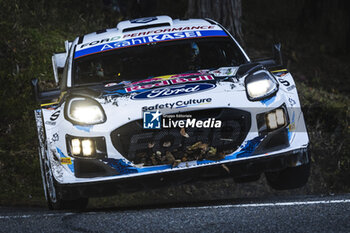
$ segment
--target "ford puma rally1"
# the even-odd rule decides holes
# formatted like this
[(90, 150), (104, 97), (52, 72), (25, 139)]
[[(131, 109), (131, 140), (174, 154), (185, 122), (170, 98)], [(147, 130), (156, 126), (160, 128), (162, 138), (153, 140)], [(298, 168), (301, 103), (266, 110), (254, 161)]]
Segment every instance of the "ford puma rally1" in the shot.
[(107, 196), (122, 191), (131, 191), (218, 177), (233, 177), (236, 182), (254, 181), (264, 174), (270, 186), (278, 190), (298, 188), (306, 184), (310, 172), (309, 140), (294, 80), (291, 74), (283, 68), (279, 43), (274, 46), (274, 58), (252, 61), (233, 37), (221, 25), (210, 19), (200, 19), (174, 20), (166, 15), (119, 22), (115, 28), (102, 30), (78, 37), (72, 42), (65, 41), (66, 52), (52, 55), (54, 74), (58, 89), (38, 92), (38, 80), (32, 80), (36, 97), (42, 106), (35, 113), (39, 142), (39, 158), (45, 195), (50, 209), (85, 208), (89, 197)]

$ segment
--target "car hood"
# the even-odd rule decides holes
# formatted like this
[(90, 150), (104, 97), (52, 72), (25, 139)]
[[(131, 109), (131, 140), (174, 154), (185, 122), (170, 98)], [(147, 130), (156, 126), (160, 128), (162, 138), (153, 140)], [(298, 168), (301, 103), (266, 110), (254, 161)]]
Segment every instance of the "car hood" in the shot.
[(194, 94), (216, 90), (217, 92), (219, 86), (220, 91), (226, 90), (227, 91), (244, 91), (245, 89), (243, 79), (236, 78), (236, 72), (239, 67), (224, 67), (214, 70), (202, 70), (195, 72), (160, 76), (137, 81), (107, 82), (109, 83), (89, 87), (88, 89), (93, 90), (96, 96), (103, 99), (118, 98), (124, 99), (129, 98), (133, 100), (147, 100), (164, 98), (182, 96)]

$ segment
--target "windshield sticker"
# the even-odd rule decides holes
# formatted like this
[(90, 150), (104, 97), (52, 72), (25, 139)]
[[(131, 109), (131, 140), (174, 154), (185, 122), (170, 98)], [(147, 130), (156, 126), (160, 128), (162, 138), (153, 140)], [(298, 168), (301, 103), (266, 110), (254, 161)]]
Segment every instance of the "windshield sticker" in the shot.
[(203, 30), (201, 31), (190, 31), (170, 33), (155, 35), (140, 37), (129, 39), (108, 43), (97, 45), (93, 47), (85, 48), (75, 52), (75, 59), (88, 55), (120, 48), (123, 48), (137, 45), (141, 45), (145, 44), (152, 43), (182, 39), (200, 38), (205, 37), (227, 37), (227, 34), (222, 30)]
[(100, 44), (108, 42), (116, 41), (122, 38), (120, 37), (122, 36), (116, 36), (109, 38), (105, 38), (101, 40), (98, 40), (82, 44), (81, 46), (80, 44), (80, 49), (82, 49), (86, 47), (94, 46)]
[[(163, 29), (149, 30), (149, 31), (126, 34), (122, 37), (124, 38), (130, 38), (142, 36), (153, 34), (157, 34), (173, 32), (189, 31), (202, 30), (211, 30), (215, 29), (215, 26), (194, 26), (190, 27), (186, 27), (170, 28)], [(219, 27), (216, 28), (219, 29)]]
[[(78, 46), (77, 50), (85, 49), (88, 47), (90, 47), (109, 42), (115, 42), (119, 40), (149, 35), (166, 33), (173, 32), (191, 31), (198, 30), (214, 30), (216, 26), (194, 26), (190, 27), (184, 27), (172, 28), (160, 29), (152, 30), (141, 32), (127, 34), (114, 36), (110, 38), (106, 38), (99, 40), (94, 41), (85, 43)], [(218, 27), (216, 27), (216, 29), (221, 29)]]

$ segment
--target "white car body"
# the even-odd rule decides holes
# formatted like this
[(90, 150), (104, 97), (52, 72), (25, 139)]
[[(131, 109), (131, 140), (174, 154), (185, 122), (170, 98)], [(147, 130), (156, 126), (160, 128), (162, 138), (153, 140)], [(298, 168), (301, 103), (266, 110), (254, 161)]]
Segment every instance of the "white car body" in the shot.
[[(121, 88), (115, 88), (119, 82), (110, 82), (105, 85), (100, 95), (91, 98), (98, 102), (104, 111), (106, 119), (103, 123), (87, 125), (74, 124), (67, 119), (67, 103), (66, 98), (74, 88), (73, 77), (73, 60), (94, 54), (101, 54), (113, 50), (147, 44), (179, 40), (198, 37), (202, 38), (214, 36), (228, 37), (235, 44), (245, 58), (247, 63), (251, 62), (247, 55), (232, 36), (219, 25), (213, 21), (200, 19), (180, 20), (173, 20), (167, 16), (159, 16), (151, 18), (146, 18), (120, 22), (116, 28), (108, 29), (103, 32), (92, 33), (75, 39), (72, 43), (66, 43), (67, 52), (53, 57), (55, 80), (59, 83), (58, 70), (66, 64), (66, 79), (57, 102), (43, 104), (41, 108), (35, 111), (40, 144), (40, 163), (48, 163), (47, 169), (51, 169), (56, 195), (62, 199), (73, 199), (58, 187), (72, 187), (76, 185), (93, 185), (121, 180), (127, 182), (133, 178), (156, 175), (155, 181), (161, 179), (163, 173), (169, 176), (181, 173), (182, 171), (213, 167), (230, 168), (231, 164), (247, 161), (252, 163), (256, 160), (263, 158), (272, 158), (276, 155), (299, 155), (286, 167), (295, 167), (308, 163), (307, 151), (309, 140), (302, 113), (297, 91), (292, 75), (284, 69), (267, 71), (278, 83), (278, 91), (267, 98), (256, 101), (252, 101), (247, 98), (246, 83), (246, 75), (237, 79), (236, 74), (239, 67), (219, 67), (213, 70), (202, 70), (194, 76), (186, 75), (176, 78), (176, 74), (160, 77), (157, 84), (151, 84), (139, 83)], [(221, 158), (212, 160), (206, 158), (189, 161), (179, 161), (175, 164), (166, 164), (148, 165), (137, 163), (127, 156), (119, 151), (113, 143), (113, 131), (131, 122), (142, 120), (144, 111), (160, 111), (164, 114), (186, 113), (190, 111), (209, 110), (211, 109), (235, 109), (249, 113), (250, 120), (249, 129), (246, 135), (239, 145)], [(75, 164), (80, 158), (73, 156), (67, 143), (67, 135), (84, 138), (103, 137), (106, 145), (106, 156), (101, 159), (94, 159), (109, 167), (111, 171), (110, 175), (103, 173), (95, 175), (89, 173), (77, 175), (77, 168)], [(286, 125), (284, 126), (288, 141), (286, 145), (255, 153), (255, 149), (269, 136), (259, 133), (257, 115), (266, 113), (282, 106), (286, 111)], [(52, 196), (52, 186), (45, 175), (45, 168), (42, 164), (43, 181), (46, 195)], [(142, 145), (141, 138), (136, 138), (133, 143), (135, 147)], [(91, 196), (85, 193), (79, 196)], [(105, 195), (99, 191), (98, 195)]]

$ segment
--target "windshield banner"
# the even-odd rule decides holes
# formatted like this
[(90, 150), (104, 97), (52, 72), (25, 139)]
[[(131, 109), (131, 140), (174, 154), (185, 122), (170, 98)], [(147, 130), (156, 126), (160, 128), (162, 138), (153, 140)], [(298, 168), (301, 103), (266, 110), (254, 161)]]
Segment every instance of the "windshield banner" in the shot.
[(77, 51), (76, 50), (74, 58), (79, 58), (84, 56), (93, 54), (106, 51), (138, 45), (168, 41), (183, 39), (187, 39), (207, 37), (227, 37), (228, 35), (222, 30), (200, 30), (196, 31), (192, 31), (178, 32), (162, 34), (140, 37), (108, 43), (102, 44)]

